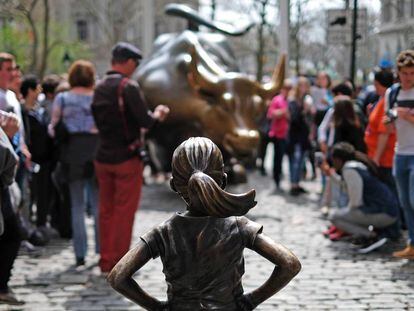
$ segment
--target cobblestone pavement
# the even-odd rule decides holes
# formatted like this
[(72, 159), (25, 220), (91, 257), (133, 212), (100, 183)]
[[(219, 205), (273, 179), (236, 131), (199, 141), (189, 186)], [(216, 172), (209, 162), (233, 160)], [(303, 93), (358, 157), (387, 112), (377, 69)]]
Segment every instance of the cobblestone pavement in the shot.
[[(390, 253), (395, 249), (401, 247), (403, 241), (367, 255), (356, 254), (347, 242), (331, 242), (323, 237), (321, 233), (328, 223), (320, 217), (317, 204), (318, 194), (308, 194), (298, 198), (293, 198), (288, 195), (274, 194), (272, 179), (252, 173), (250, 177), (250, 184), (241, 188), (256, 188), (258, 205), (247, 216), (265, 226), (263, 231), (275, 240), (287, 246), (300, 258), (303, 268), (299, 275), (282, 291), (257, 308), (257, 310), (414, 310), (414, 262), (391, 259)], [(92, 227), (89, 221), (90, 251), (86, 268), (81, 271), (76, 271), (73, 266), (74, 260), (70, 241), (55, 240), (45, 248), (39, 258), (31, 258), (22, 254), (17, 259), (11, 284), (18, 297), (26, 301), (26, 306), (17, 308), (0, 306), (0, 311), (9, 310), (137, 310), (141, 309), (119, 295), (109, 287), (96, 266), (97, 257), (92, 255)], [(153, 226), (168, 218), (174, 212), (183, 208), (181, 201), (166, 185), (153, 184), (144, 187), (141, 207), (137, 214), (134, 233), (134, 240)], [(246, 273), (243, 281), (246, 292), (260, 285), (274, 269), (271, 264), (248, 249), (245, 253), (246, 263)], [(145, 290), (161, 299), (165, 299), (166, 288), (160, 260), (156, 259), (147, 265), (135, 276)], [(318, 182), (307, 182), (303, 185), (315, 193), (319, 190)], [(232, 191), (240, 191), (245, 189), (238, 188)], [(282, 184), (286, 189), (288, 184)]]

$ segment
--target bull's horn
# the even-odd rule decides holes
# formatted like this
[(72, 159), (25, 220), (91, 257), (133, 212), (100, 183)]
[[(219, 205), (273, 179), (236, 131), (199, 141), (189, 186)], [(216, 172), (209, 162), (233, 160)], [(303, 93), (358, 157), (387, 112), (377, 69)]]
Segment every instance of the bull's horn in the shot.
[(259, 90), (262, 96), (266, 98), (270, 98), (276, 95), (280, 90), (283, 84), (284, 79), (285, 77), (286, 55), (287, 54), (282, 54), (276, 67), (273, 73), (272, 80), (268, 83), (261, 85), (260, 86), (260, 90)]
[(188, 77), (190, 85), (197, 89), (200, 89), (205, 92), (209, 93), (214, 94), (218, 92), (218, 87), (217, 89), (218, 84), (216, 79), (210, 74), (206, 72), (202, 72), (203, 70), (201, 66), (199, 69), (198, 62), (198, 58), (196, 48), (192, 45), (190, 49), (191, 61), (189, 67)]

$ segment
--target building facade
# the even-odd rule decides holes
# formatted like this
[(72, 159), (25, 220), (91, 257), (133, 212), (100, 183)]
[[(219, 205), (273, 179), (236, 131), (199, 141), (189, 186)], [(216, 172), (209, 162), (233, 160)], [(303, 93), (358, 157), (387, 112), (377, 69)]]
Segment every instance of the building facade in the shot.
[(157, 36), (163, 33), (183, 31), (186, 27), (186, 21), (172, 16), (167, 16), (164, 12), (164, 6), (171, 2), (178, 3), (183, 2), (198, 10), (198, 0), (175, 1), (161, 0), (102, 0), (98, 1), (92, 0), (56, 0), (51, 3), (51, 19), (64, 25), (68, 32), (66, 35), (70, 41), (80, 41), (86, 44), (89, 48), (91, 52), (91, 60), (95, 63), (98, 75), (102, 75), (109, 66), (110, 50), (113, 45), (119, 41), (126, 41), (134, 44), (139, 47), (143, 51), (144, 57), (148, 55), (152, 48), (152, 44)]
[(385, 60), (389, 60), (393, 61), (400, 51), (409, 48), (414, 48), (414, 0), (381, 0), (381, 20), (379, 28), (379, 58)]

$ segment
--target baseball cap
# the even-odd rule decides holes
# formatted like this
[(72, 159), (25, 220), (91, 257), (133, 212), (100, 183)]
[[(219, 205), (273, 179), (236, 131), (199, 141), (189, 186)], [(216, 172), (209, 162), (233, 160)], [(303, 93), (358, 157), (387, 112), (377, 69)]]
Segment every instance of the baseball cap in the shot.
[(118, 58), (125, 59), (135, 59), (139, 60), (142, 59), (142, 53), (138, 48), (131, 44), (126, 42), (118, 42), (112, 49), (112, 57), (115, 58), (120, 59)]

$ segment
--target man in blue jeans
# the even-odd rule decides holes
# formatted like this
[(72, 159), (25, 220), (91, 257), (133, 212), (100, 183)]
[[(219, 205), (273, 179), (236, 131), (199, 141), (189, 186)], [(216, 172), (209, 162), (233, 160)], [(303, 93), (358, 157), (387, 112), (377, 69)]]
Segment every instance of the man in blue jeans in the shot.
[(388, 89), (385, 95), (385, 111), (387, 111), (388, 122), (395, 126), (397, 131), (397, 139), (395, 155), (394, 172), (399, 198), (404, 211), (409, 238), (406, 248), (400, 251), (394, 252), (393, 256), (399, 258), (414, 259), (414, 50), (405, 50), (398, 55), (397, 60), (398, 73), (400, 84), (392, 87)]

